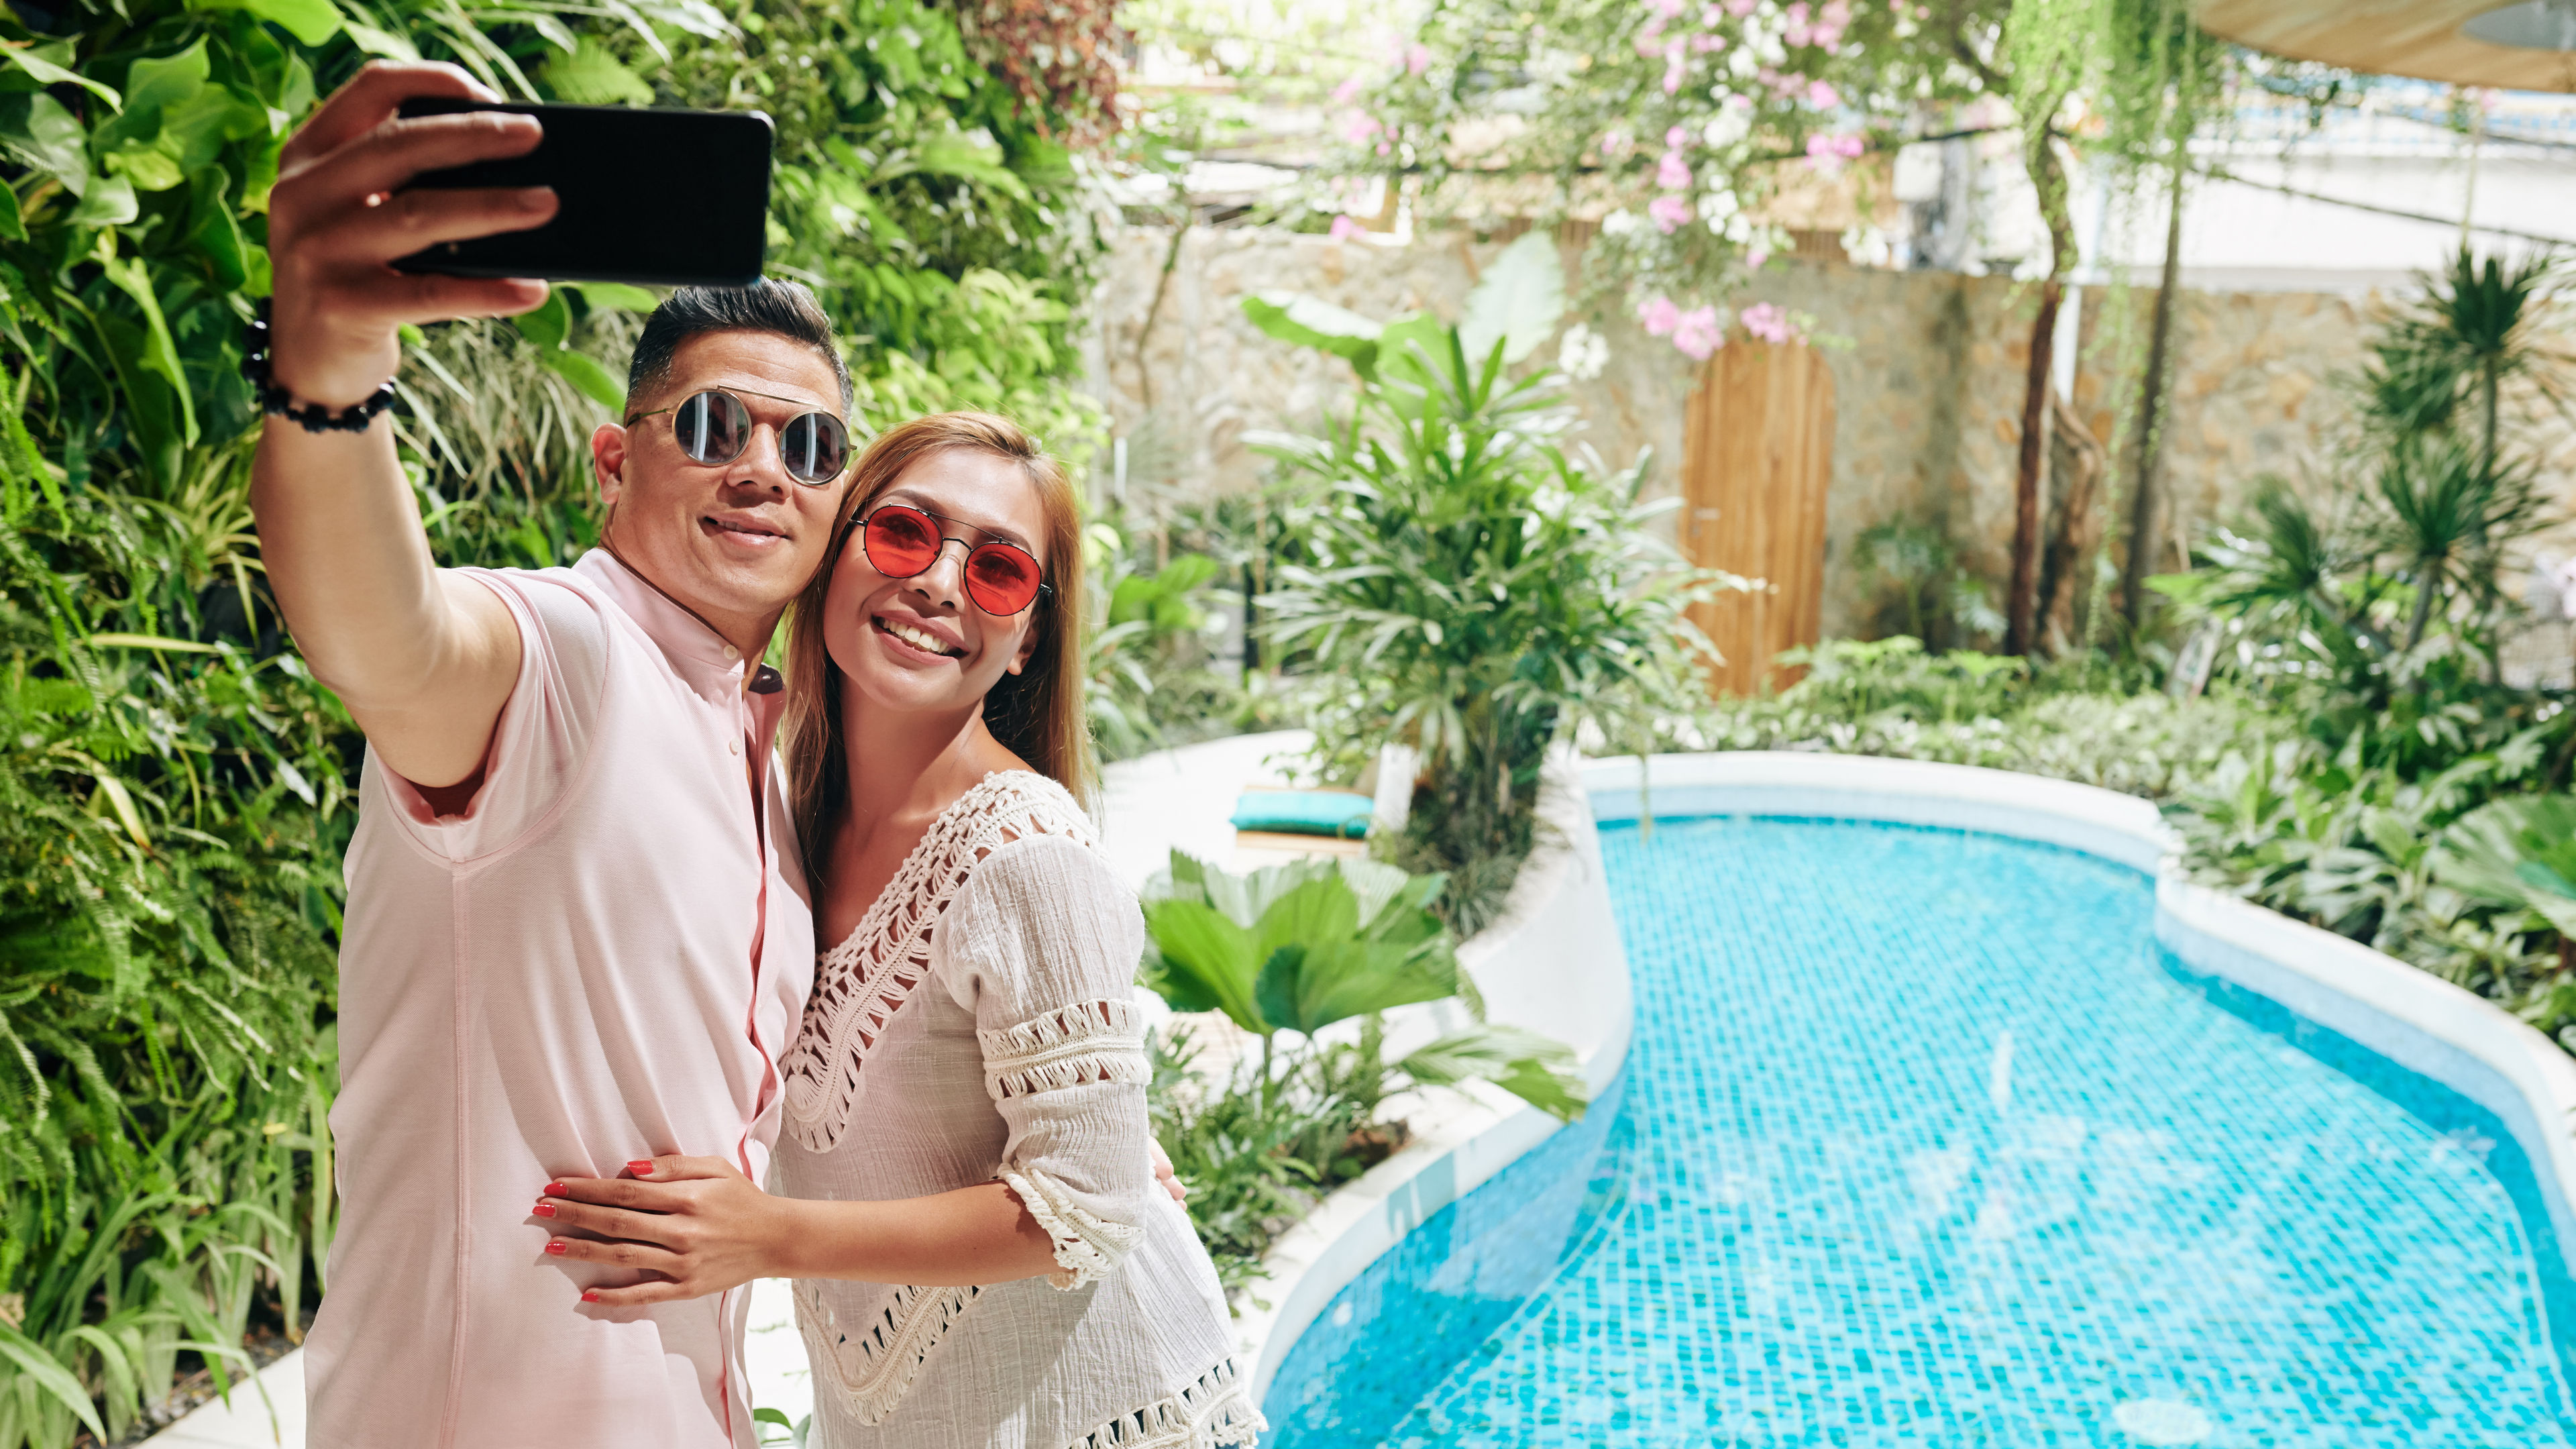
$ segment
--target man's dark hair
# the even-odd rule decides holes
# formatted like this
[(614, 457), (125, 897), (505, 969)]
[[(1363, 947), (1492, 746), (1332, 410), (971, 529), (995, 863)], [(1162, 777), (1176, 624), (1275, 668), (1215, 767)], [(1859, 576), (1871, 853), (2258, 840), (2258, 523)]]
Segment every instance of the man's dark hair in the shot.
[(668, 383), (676, 352), (689, 338), (728, 330), (772, 333), (809, 346), (829, 363), (840, 389), (842, 411), (846, 416), (853, 404), (853, 382), (836, 344), (835, 328), (811, 293), (801, 283), (763, 279), (745, 288), (682, 287), (652, 311), (633, 349), (627, 389), (630, 399), (653, 395)]

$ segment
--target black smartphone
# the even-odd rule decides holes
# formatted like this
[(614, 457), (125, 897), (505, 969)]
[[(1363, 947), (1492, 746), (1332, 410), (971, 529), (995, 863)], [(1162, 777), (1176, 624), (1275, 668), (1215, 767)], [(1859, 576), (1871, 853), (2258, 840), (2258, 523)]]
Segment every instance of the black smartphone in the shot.
[(549, 186), (558, 194), (559, 212), (542, 227), (434, 245), (393, 262), (397, 270), (479, 277), (520, 277), (665, 285), (746, 286), (760, 278), (764, 252), (774, 127), (763, 113), (534, 104), (493, 104), (442, 98), (414, 98), (398, 108), (404, 118), (485, 110), (533, 115), (544, 125), (544, 139), (529, 154), (420, 174), (409, 185), (442, 189)]

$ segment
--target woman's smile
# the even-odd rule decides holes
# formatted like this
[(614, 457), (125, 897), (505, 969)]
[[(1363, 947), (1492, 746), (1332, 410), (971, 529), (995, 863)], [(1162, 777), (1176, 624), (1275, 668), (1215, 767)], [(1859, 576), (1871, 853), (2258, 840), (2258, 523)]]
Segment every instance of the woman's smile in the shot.
[(944, 637), (925, 622), (894, 618), (880, 612), (870, 618), (874, 631), (888, 640), (899, 656), (916, 656), (928, 659), (961, 659), (967, 652), (961, 644)]

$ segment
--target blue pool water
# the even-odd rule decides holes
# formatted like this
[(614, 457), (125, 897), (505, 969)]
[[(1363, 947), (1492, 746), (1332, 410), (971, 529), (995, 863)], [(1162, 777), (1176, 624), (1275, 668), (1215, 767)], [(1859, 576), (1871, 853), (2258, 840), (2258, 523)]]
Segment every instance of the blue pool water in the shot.
[(1636, 1036), (1626, 1072), (1586, 1117), (1407, 1237), (1337, 1296), (1285, 1358), (1267, 1397), (1271, 1449), (1365, 1446), (2254, 1446), (2325, 1449), (2576, 1446), (2561, 1326), (2575, 1301), (2528, 1160), (2486, 1109), (2240, 989), (2195, 976), (2154, 942), (2151, 884), (2139, 873), (2073, 852), (1960, 832), (1838, 822), (1719, 818), (1603, 828), (1603, 849), (1636, 993)]

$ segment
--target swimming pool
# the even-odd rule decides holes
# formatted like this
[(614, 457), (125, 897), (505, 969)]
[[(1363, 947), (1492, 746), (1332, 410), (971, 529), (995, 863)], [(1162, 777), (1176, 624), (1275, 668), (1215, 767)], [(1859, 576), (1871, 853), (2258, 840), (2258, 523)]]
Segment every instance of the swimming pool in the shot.
[(2485, 1108), (2238, 987), (2196, 973), (2156, 943), (2153, 884), (2137, 871), (2077, 852), (1963, 831), (1834, 821), (1724, 817), (1602, 827), (1601, 844), (1636, 995), (1636, 1035), (1624, 1074), (1587, 1117), (1414, 1230), (1336, 1294), (1283, 1359), (1266, 1396), (1274, 1449), (1353, 1445), (2270, 1445), (2333, 1448), (2576, 1445), (2564, 1351), (2570, 1294), (2544, 1191), (2511, 1131)]

